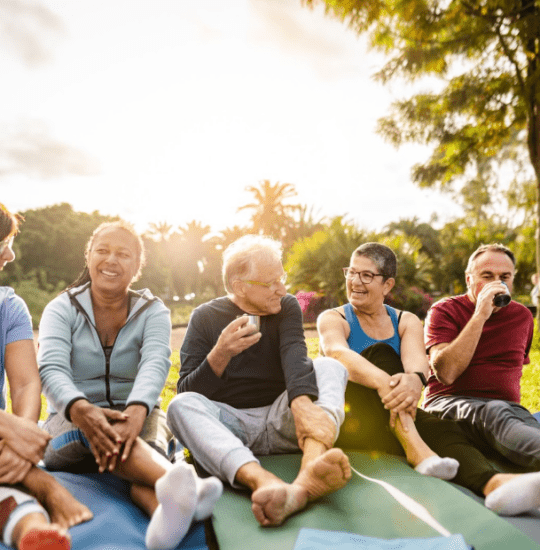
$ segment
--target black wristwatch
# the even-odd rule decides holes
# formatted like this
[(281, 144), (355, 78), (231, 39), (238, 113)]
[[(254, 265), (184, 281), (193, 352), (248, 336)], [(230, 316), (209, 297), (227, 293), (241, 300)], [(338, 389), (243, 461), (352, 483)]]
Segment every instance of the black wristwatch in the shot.
[(415, 371), (414, 374), (418, 375), (422, 383), (423, 387), (426, 387), (427, 385), (427, 380), (423, 372), (419, 371)]

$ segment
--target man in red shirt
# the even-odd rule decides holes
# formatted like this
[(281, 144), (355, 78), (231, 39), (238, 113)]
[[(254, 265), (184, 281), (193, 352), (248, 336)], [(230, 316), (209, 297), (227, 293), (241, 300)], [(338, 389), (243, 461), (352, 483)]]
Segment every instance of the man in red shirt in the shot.
[[(499, 307), (493, 302), (496, 295), (512, 292), (515, 269), (515, 257), (509, 249), (499, 244), (481, 245), (470, 257), (466, 271), (467, 294), (442, 299), (431, 307), (425, 325), (425, 344), (430, 357), (431, 369), (423, 407), (443, 418), (458, 420), (471, 440), (481, 448), (491, 447), (516, 464), (540, 470), (540, 424), (520, 403), (520, 382), (523, 364), (529, 363), (528, 355), (532, 340), (534, 327), (532, 315), (526, 307), (512, 300), (506, 307)], [(529, 488), (521, 485), (515, 491), (533, 490), (540, 492), (540, 487)], [(522, 475), (520, 484), (530, 478)]]

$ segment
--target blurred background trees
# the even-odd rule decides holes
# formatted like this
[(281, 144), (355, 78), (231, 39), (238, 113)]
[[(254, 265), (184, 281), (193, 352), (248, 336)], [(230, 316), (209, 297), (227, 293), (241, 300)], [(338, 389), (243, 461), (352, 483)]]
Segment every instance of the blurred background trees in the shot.
[[(259, 216), (252, 217), (250, 225), (225, 228), (218, 233), (196, 220), (177, 226), (158, 221), (149, 225), (143, 236), (146, 248), (147, 264), (135, 288), (148, 287), (174, 310), (190, 311), (193, 306), (224, 294), (221, 276), (221, 254), (229, 244), (244, 234), (283, 230), (272, 235), (284, 243), (289, 292), (303, 295), (306, 320), (314, 321), (321, 309), (337, 306), (345, 301), (345, 281), (341, 268), (348, 265), (352, 251), (363, 242), (376, 241), (390, 246), (398, 257), (397, 283), (388, 299), (389, 304), (412, 311), (422, 318), (433, 301), (441, 296), (465, 291), (464, 272), (469, 255), (482, 243), (501, 242), (515, 251), (517, 263), (514, 297), (530, 306), (531, 275), (535, 272), (535, 224), (526, 215), (531, 209), (531, 198), (524, 194), (509, 197), (507, 215), (484, 213), (476, 218), (466, 217), (458, 218), (437, 227), (436, 216), (428, 224), (415, 218), (396, 220), (377, 232), (360, 228), (341, 215), (329, 220), (315, 218), (312, 207), (289, 202), (294, 195), (294, 184), (286, 184), (286, 193), (271, 200), (276, 213), (270, 225), (261, 225)], [(14, 243), (17, 261), (7, 265), (0, 275), (0, 284), (13, 286), (28, 303), (37, 327), (43, 306), (75, 279), (84, 266), (84, 250), (90, 235), (101, 222), (118, 219), (98, 213), (75, 212), (70, 204), (64, 203), (21, 212), (26, 218)], [(247, 206), (254, 212), (261, 211), (269, 195), (262, 191)], [(263, 182), (258, 189), (267, 190), (280, 185)], [(470, 201), (475, 202), (475, 194), (471, 192)], [(283, 209), (282, 200), (291, 208)]]

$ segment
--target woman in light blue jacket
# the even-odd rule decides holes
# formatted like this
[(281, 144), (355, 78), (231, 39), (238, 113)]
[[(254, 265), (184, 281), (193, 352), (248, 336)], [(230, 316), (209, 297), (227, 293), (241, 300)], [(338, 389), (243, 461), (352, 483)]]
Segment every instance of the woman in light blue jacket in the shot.
[(130, 224), (115, 222), (100, 225), (94, 232), (87, 245), (85, 269), (78, 280), (46, 307), (40, 324), (38, 361), (44, 393), (50, 406), (50, 414), (44, 426), (53, 438), (45, 453), (44, 462), (49, 469), (65, 469), (93, 458), (100, 472), (107, 470), (131, 481), (131, 498), (153, 518), (147, 532), (147, 545), (151, 548), (174, 548), (187, 531), (192, 519), (210, 515), (214, 503), (221, 493), (221, 483), (216, 479), (206, 482), (197, 479), (192, 468), (183, 464), (171, 465), (166, 458), (172, 438), (158, 401), (170, 368), (170, 314), (164, 304), (147, 290), (134, 291), (129, 287), (138, 277), (144, 261), (143, 243)]

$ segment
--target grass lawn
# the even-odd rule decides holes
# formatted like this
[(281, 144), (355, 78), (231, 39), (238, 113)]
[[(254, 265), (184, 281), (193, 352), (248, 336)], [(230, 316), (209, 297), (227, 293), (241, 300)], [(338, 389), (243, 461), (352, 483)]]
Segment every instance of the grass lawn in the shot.
[[(524, 367), (522, 379), (522, 405), (534, 413), (540, 410), (540, 351), (531, 351), (530, 356), (532, 362)], [(172, 364), (162, 395), (162, 409), (166, 410), (170, 401), (176, 394), (176, 386), (180, 364), (179, 357), (179, 351), (175, 350), (171, 356)], [(307, 338), (308, 352), (311, 358), (315, 358), (318, 354), (318, 338)], [(46, 401), (42, 395), (42, 410), (41, 419), (46, 418)]]
[[(531, 363), (524, 367), (522, 379), (522, 405), (534, 413), (540, 410), (540, 351), (531, 351), (530, 355)], [(176, 383), (178, 379), (179, 359), (179, 354), (176, 350), (172, 356), (172, 364), (168, 379), (162, 394), (162, 409), (166, 409), (170, 401), (176, 394)], [(315, 358), (318, 354), (318, 347), (319, 343), (318, 338), (307, 338), (308, 352), (311, 358)]]

